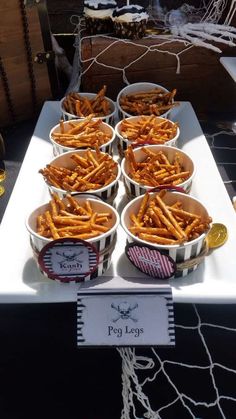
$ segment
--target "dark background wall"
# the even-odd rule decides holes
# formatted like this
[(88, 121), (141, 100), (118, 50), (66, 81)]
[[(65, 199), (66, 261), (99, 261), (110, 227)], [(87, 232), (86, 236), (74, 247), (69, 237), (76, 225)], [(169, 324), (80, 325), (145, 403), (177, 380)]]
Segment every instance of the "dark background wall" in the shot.
[[(70, 33), (74, 31), (74, 26), (71, 24), (70, 19), (72, 15), (82, 15), (83, 9), (83, 0), (59, 0), (47, 0), (47, 5), (51, 27), (53, 33)], [(175, 9), (179, 8), (182, 4), (186, 3), (190, 5), (194, 6), (198, 8), (202, 4), (202, 0), (190, 0), (186, 1), (182, 0), (160, 0), (160, 5), (168, 10)], [(137, 0), (133, 3), (141, 5), (145, 7), (155, 7), (157, 0), (145, 0), (141, 1)], [(117, 0), (118, 7), (126, 4), (126, 1), (122, 0)], [(227, 6), (226, 11), (227, 13)]]

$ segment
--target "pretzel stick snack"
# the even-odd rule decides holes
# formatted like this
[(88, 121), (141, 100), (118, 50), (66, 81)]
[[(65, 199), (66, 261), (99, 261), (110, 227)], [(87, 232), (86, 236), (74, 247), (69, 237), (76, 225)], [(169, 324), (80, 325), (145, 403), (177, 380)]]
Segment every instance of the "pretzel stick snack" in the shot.
[(108, 185), (116, 179), (118, 171), (118, 165), (109, 154), (93, 152), (89, 149), (85, 151), (83, 156), (79, 155), (79, 153), (73, 153), (70, 155), (71, 165), (71, 169), (63, 167), (59, 167), (49, 163), (44, 169), (40, 169), (39, 172), (43, 175), (45, 180), (51, 185), (60, 189), (72, 192), (84, 192), (84, 191), (100, 189)]
[(150, 150), (152, 148), (144, 147), (139, 150), (145, 154), (146, 154), (141, 162), (136, 160), (134, 150), (130, 144), (125, 152), (125, 155), (127, 163), (127, 175), (139, 184), (152, 187), (157, 187), (161, 185), (179, 185), (188, 179), (191, 174), (189, 170), (184, 170), (183, 164), (181, 162), (180, 154), (177, 150), (171, 163), (163, 151), (154, 152)]
[(124, 138), (131, 142), (133, 146), (143, 145), (148, 144), (164, 144), (168, 141), (172, 140), (177, 134), (178, 128), (178, 124), (163, 118), (159, 118), (154, 116), (141, 116), (138, 118), (132, 119), (125, 119), (121, 121), (119, 129), (120, 135)]
[(166, 192), (162, 190), (161, 193), (151, 196), (148, 192), (143, 196), (141, 200), (140, 206), (136, 214), (130, 213), (130, 220), (131, 223), (129, 229), (131, 233), (141, 239), (152, 243), (164, 245), (174, 245), (188, 242), (198, 237), (209, 229), (212, 219), (208, 216), (204, 217), (184, 210), (180, 201), (177, 201), (171, 205), (167, 205), (164, 200)]
[(147, 91), (132, 93), (125, 95), (120, 96), (120, 105), (123, 110), (131, 115), (153, 115), (159, 116), (172, 108), (178, 104), (173, 100), (178, 90), (174, 89), (170, 92), (166, 92), (162, 89), (158, 88), (147, 90)]
[(112, 132), (105, 130), (102, 120), (98, 119), (94, 120), (92, 119), (93, 115), (92, 115), (82, 120), (78, 120), (75, 122), (66, 122), (60, 121), (60, 130), (58, 131), (54, 130), (51, 132), (51, 136), (54, 141), (59, 144), (66, 147), (77, 148), (86, 148), (90, 147), (94, 148), (99, 147), (106, 143), (110, 141), (112, 137)]
[[(89, 200), (80, 205), (81, 204), (68, 194), (62, 204), (66, 205), (67, 211), (62, 210), (62, 205), (59, 205), (60, 200), (56, 194), (54, 194), (50, 203), (50, 209), (41, 214), (37, 217), (37, 233), (44, 237), (55, 239), (66, 237), (76, 237), (84, 240), (98, 236), (110, 230), (109, 221), (112, 215), (110, 212), (100, 214), (93, 210), (93, 204)], [(91, 213), (87, 211), (88, 207), (92, 211)], [(56, 212), (51, 211), (56, 207)]]
[(110, 114), (112, 111), (110, 103), (105, 96), (106, 92), (106, 86), (103, 86), (93, 99), (86, 96), (76, 92), (72, 92), (67, 95), (63, 101), (62, 105), (65, 111), (73, 115), (84, 118), (92, 114), (95, 117), (103, 117)]

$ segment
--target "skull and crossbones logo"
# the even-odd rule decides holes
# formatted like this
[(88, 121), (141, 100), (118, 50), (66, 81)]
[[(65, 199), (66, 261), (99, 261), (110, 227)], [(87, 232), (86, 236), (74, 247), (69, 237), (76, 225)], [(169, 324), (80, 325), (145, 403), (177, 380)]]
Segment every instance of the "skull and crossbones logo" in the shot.
[(62, 261), (70, 261), (77, 260), (77, 256), (78, 257), (84, 252), (80, 251), (79, 253), (75, 253), (74, 251), (68, 250), (69, 251), (64, 251), (61, 253), (57, 251), (56, 254), (62, 257), (64, 257), (64, 260)]
[(136, 322), (139, 320), (133, 316), (132, 311), (138, 307), (138, 304), (136, 303), (132, 304), (126, 301), (123, 301), (116, 305), (113, 302), (111, 305), (112, 308), (117, 311), (118, 314), (116, 318), (112, 319), (113, 322), (117, 322), (120, 319), (125, 320), (130, 319), (134, 322)]
[(79, 257), (83, 252), (84, 251), (79, 251), (81, 252), (77, 253), (71, 250), (66, 250), (61, 253), (58, 251), (57, 250), (56, 254), (64, 258), (60, 263), (62, 264), (66, 262), (71, 262), (76, 261), (82, 268), (82, 260), (78, 259)]

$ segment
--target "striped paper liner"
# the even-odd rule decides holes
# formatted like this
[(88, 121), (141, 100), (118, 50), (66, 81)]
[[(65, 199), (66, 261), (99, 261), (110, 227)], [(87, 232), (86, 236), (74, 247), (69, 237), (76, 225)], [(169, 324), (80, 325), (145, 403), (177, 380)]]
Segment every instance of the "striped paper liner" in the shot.
[[(124, 157), (124, 154), (130, 144), (132, 145), (132, 142), (124, 139), (120, 136), (117, 135), (118, 139), (118, 149), (120, 156), (120, 157)], [(166, 146), (178, 147), (178, 138), (170, 140), (165, 143)], [(146, 145), (148, 144), (143, 144)]]
[[(63, 146), (59, 144), (53, 143), (53, 154), (54, 156), (58, 156), (62, 154), (63, 153), (70, 151), (73, 151), (73, 149), (72, 148), (64, 147)], [(107, 153), (111, 155), (112, 155), (113, 147), (113, 142), (112, 142), (105, 144), (98, 148), (102, 151), (102, 152)], [(75, 151), (76, 151), (76, 147), (74, 150)]]
[(113, 184), (112, 186), (107, 188), (107, 190), (101, 192), (98, 190), (91, 190), (84, 192), (78, 192), (64, 191), (57, 188), (56, 187), (56, 191), (52, 186), (48, 184), (48, 189), (49, 187), (50, 194), (52, 194), (56, 192), (60, 199), (65, 198), (68, 193), (73, 196), (79, 196), (80, 194), (83, 195), (86, 193), (93, 195), (93, 197), (98, 198), (99, 198), (109, 204), (112, 204), (117, 195), (118, 190), (119, 186), (118, 180), (117, 178), (117, 183)]
[[(153, 190), (153, 187), (147, 188), (149, 187), (143, 187), (137, 184), (132, 182), (126, 177), (123, 181), (125, 185), (126, 192), (128, 192), (128, 195), (134, 198), (135, 197), (145, 194), (148, 190)], [(186, 193), (189, 193), (191, 189), (192, 183), (192, 181), (189, 182), (182, 186), (182, 187)]]
[[(103, 122), (109, 123), (108, 124), (113, 126), (114, 124), (114, 115), (108, 116), (110, 115), (106, 116), (108, 117), (102, 118)], [(68, 113), (62, 112), (63, 116), (63, 119), (66, 121), (72, 120), (76, 119), (76, 116), (67, 114)]]

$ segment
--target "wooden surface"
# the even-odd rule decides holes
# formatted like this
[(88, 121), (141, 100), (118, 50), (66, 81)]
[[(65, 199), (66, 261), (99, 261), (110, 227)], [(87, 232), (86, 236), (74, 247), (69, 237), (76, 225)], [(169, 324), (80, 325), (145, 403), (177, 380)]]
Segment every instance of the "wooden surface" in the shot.
[[(129, 65), (125, 72), (127, 78), (130, 83), (142, 81), (147, 81), (157, 83), (162, 85), (169, 89), (177, 88), (176, 100), (190, 101), (198, 115), (203, 115), (211, 112), (234, 111), (236, 102), (236, 85), (222, 66), (219, 61), (221, 54), (216, 53), (205, 48), (194, 47), (184, 52), (180, 55), (180, 73), (176, 74), (177, 62), (176, 57), (164, 51), (175, 54), (183, 50), (183, 44), (178, 42), (169, 43), (162, 46), (158, 45), (163, 41), (147, 38), (140, 41), (136, 42), (136, 46), (130, 43), (120, 41), (112, 46), (112, 41), (106, 38), (100, 37), (88, 38), (82, 41), (82, 56), (83, 60), (90, 59), (107, 48), (107, 50), (99, 56), (99, 61), (105, 64), (116, 68), (107, 67), (97, 64), (95, 61), (87, 71), (92, 62), (83, 63), (81, 71), (85, 72), (82, 78), (82, 87), (83, 91), (96, 92), (105, 82), (107, 86), (107, 95), (115, 99), (120, 89), (126, 85), (123, 80), (123, 74), (121, 69)], [(144, 47), (150, 47), (155, 44), (159, 46), (162, 52), (149, 50), (147, 54), (133, 64), (128, 65), (133, 61), (137, 59), (142, 53), (146, 51)], [(236, 48), (226, 48), (222, 43), (220, 47), (223, 51), (223, 55), (232, 55), (236, 54)]]
[[(19, 1), (15, 0), (1, 0), (0, 5), (0, 53), (7, 77), (10, 89), (11, 96), (14, 106), (15, 113), (17, 121), (26, 119), (31, 116), (33, 111), (32, 102), (31, 86), (27, 61), (27, 56), (24, 39), (22, 19), (19, 6)], [(40, 109), (44, 100), (51, 98), (51, 91), (48, 76), (47, 63), (41, 64), (34, 63), (33, 59), (37, 52), (44, 51), (37, 9), (36, 7), (26, 8), (29, 28), (29, 32), (32, 54), (33, 71), (35, 80), (36, 96), (37, 102), (36, 111)], [(0, 126), (5, 126), (12, 122), (12, 118), (8, 108), (4, 89), (2, 79), (0, 79)]]

